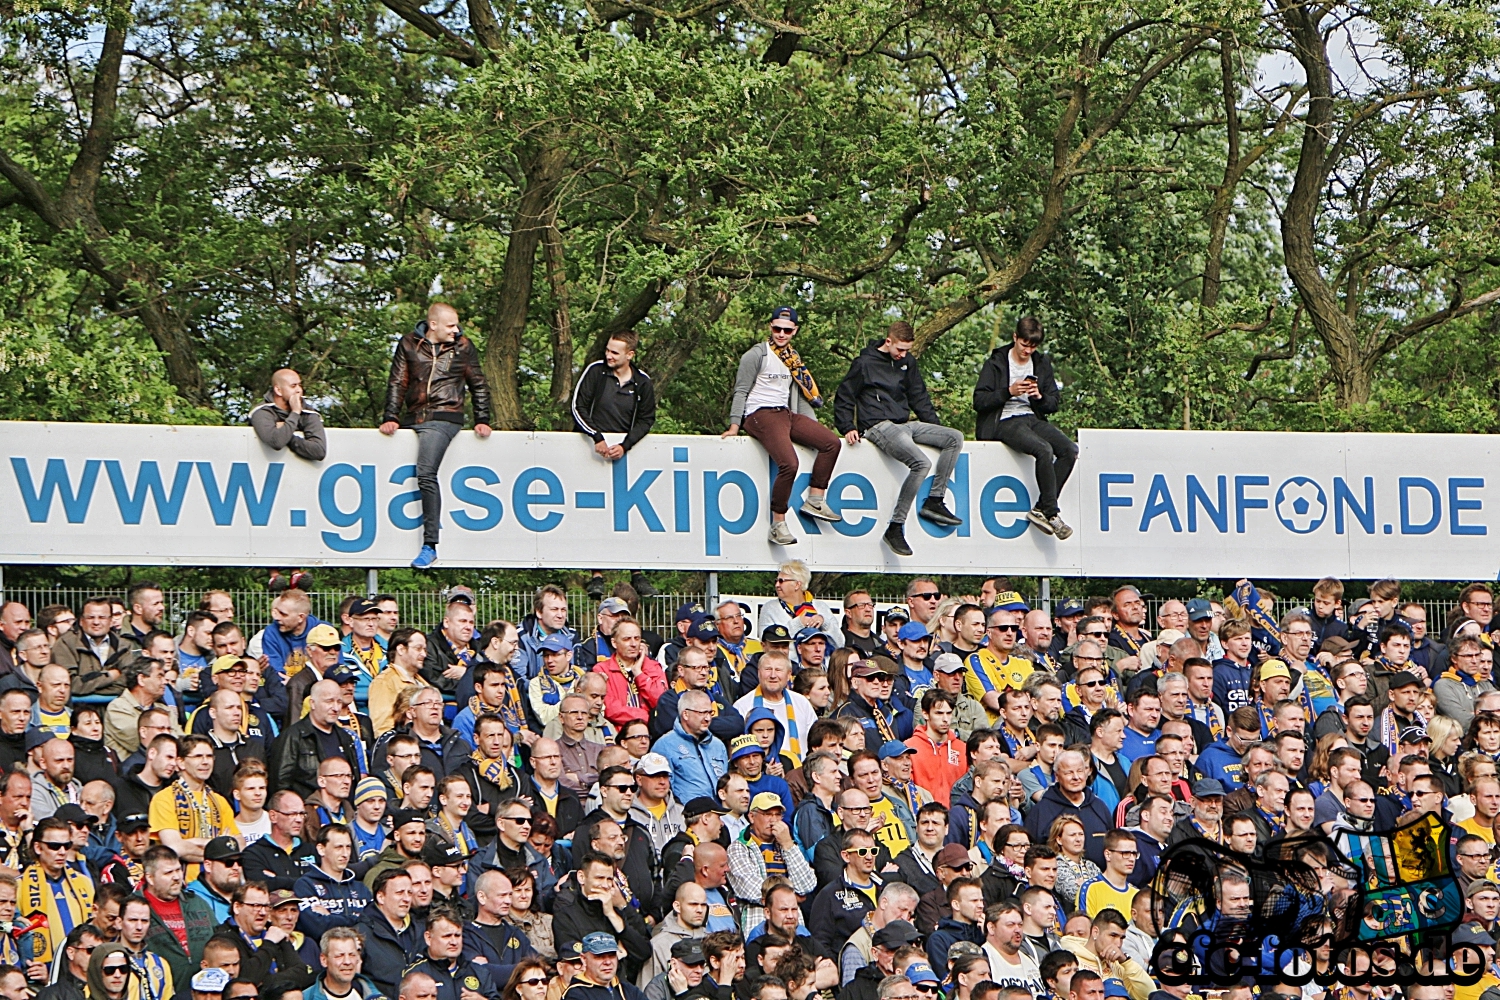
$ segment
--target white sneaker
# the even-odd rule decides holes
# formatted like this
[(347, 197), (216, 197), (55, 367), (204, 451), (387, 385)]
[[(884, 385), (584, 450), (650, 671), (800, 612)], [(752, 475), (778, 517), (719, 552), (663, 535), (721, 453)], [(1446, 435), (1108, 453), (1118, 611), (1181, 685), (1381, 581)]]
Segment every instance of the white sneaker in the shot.
[(1049, 518), (1049, 522), (1056, 537), (1061, 540), (1065, 540), (1071, 536), (1074, 530), (1061, 519), (1060, 514), (1054, 514)]
[(1049, 518), (1038, 509), (1032, 509), (1026, 513), (1027, 520), (1041, 531), (1049, 535), (1054, 534), (1054, 528)]
[(786, 521), (773, 521), (768, 537), (770, 543), (784, 546), (798, 543), (797, 539), (792, 533)]
[(828, 522), (841, 522), (841, 515), (830, 508), (823, 498), (809, 498), (805, 499), (800, 508), (800, 513)]

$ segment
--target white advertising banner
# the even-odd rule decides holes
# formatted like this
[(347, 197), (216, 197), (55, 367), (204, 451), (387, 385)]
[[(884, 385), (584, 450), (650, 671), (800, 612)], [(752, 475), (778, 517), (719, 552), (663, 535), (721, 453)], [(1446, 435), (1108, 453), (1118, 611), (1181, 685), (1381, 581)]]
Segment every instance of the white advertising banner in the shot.
[[(793, 556), (822, 571), (1134, 577), (1376, 578), (1494, 579), (1500, 562), (1487, 537), (1496, 506), (1486, 472), (1500, 455), (1500, 437), (1083, 430), (1079, 462), (1060, 504), (1076, 534), (1062, 542), (1031, 527), (1023, 516), (1037, 496), (1031, 461), (997, 443), (967, 442), (947, 499), (966, 524), (942, 529), (911, 515), (906, 526), (914, 557), (898, 558), (879, 542), (906, 470), (867, 443), (843, 448), (828, 495), (845, 522), (833, 525), (793, 516), (798, 544), (783, 549), (766, 541), (773, 467), (752, 439), (650, 435), (618, 463), (601, 459), (581, 434), (498, 432), (482, 442), (466, 431), (453, 440), (439, 475), (444, 501), (440, 565), (479, 567), (768, 569)], [(408, 564), (420, 544), (415, 435), (405, 430), (388, 439), (374, 430), (330, 429), (328, 459), (317, 464), (262, 446), (249, 428), (4, 422), (7, 461), (0, 469), (0, 563), (241, 565), (394, 567)], [(806, 488), (813, 454), (804, 451), (792, 507)]]
[[(948, 503), (966, 523), (954, 530), (909, 517), (906, 534), (915, 556), (903, 561), (879, 543), (906, 469), (867, 444), (843, 448), (827, 499), (845, 518), (838, 525), (793, 516), (798, 544), (783, 549), (767, 542), (772, 465), (763, 449), (750, 438), (650, 435), (616, 463), (598, 457), (588, 439), (576, 433), (496, 433), (484, 441), (466, 430), (452, 442), (439, 473), (444, 505), (439, 565), (477, 567), (768, 569), (793, 556), (825, 571), (1009, 572), (1066, 575), (1078, 572), (1078, 546), (1029, 529), (1024, 516), (1036, 497), (1031, 465), (997, 443), (969, 443), (955, 473)], [(316, 463), (265, 447), (249, 428), (3, 422), (7, 461), (0, 471), (0, 561), (9, 563), (242, 565), (394, 567), (409, 564), (421, 543), (415, 433), (403, 430), (388, 439), (374, 430), (329, 429), (327, 459)], [(813, 453), (804, 451), (792, 503), (795, 510), (808, 483)]]

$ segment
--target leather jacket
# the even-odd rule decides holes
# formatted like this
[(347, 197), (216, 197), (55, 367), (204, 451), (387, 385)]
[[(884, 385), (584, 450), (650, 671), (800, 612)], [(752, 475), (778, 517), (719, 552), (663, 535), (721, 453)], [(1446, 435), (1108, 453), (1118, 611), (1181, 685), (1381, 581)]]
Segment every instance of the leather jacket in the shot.
[(436, 344), (426, 338), (427, 324), (424, 320), (399, 340), (394, 352), (385, 401), (383, 421), (398, 421), (403, 408), (408, 416), (407, 426), (436, 419), (463, 422), (465, 386), (472, 393), (475, 424), (489, 424), (491, 420), (490, 394), (480, 363), (479, 352), (461, 331), (452, 343)]

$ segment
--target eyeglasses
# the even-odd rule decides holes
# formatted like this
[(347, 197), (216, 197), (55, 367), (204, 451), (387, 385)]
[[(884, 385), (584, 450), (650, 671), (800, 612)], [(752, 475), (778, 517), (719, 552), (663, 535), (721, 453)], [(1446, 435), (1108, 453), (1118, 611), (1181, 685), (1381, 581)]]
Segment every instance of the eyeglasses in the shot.
[(516, 823), (522, 825), (529, 825), (533, 822), (530, 816), (503, 816), (502, 818), (504, 821)]
[(848, 811), (855, 815), (864, 814), (873, 814), (873, 807), (869, 806), (861, 807), (844, 807), (840, 806), (840, 811)]
[(545, 978), (531, 978), (519, 981), (517, 985), (527, 986), (534, 985), (545, 985), (549, 980)]
[(1351, 801), (1363, 804), (1370, 804), (1376, 800), (1372, 797), (1351, 797)]
[(849, 610), (863, 608), (874, 608), (874, 603), (870, 601), (864, 601), (845, 605), (846, 610)]
[(860, 857), (875, 857), (878, 853), (879, 848), (868, 847), (866, 848), (851, 848), (847, 849), (848, 853), (856, 855)]
[(933, 601), (939, 600), (941, 596), (939, 592), (925, 592), (910, 595), (908, 599), (919, 599)]

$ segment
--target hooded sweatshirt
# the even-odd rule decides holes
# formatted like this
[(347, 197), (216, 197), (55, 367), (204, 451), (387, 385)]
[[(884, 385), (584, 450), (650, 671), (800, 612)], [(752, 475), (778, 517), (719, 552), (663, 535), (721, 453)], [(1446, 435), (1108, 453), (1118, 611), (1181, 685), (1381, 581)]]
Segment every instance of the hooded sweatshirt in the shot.
[[(785, 728), (770, 708), (760, 707), (751, 710), (746, 720), (745, 730), (748, 734), (756, 721), (769, 720), (775, 725), (775, 731), (766, 754), (766, 760), (779, 759), (785, 772), (791, 770), (795, 765), (787, 758), (779, 753), (785, 737)], [(795, 804), (790, 788), (784, 779), (770, 774), (763, 769), (762, 774), (753, 781), (747, 781), (751, 796), (763, 792), (771, 792), (779, 796), (784, 803), (785, 815), (793, 815)]]
[[(337, 879), (318, 867), (312, 867), (296, 882), (293, 891), (301, 900), (300, 929), (313, 939), (320, 939), (325, 931), (338, 926), (354, 926), (359, 920), (363, 910), (374, 899), (371, 890), (355, 877), (353, 871), (347, 870)], [(328, 911), (327, 916), (312, 908), (319, 904)]]

